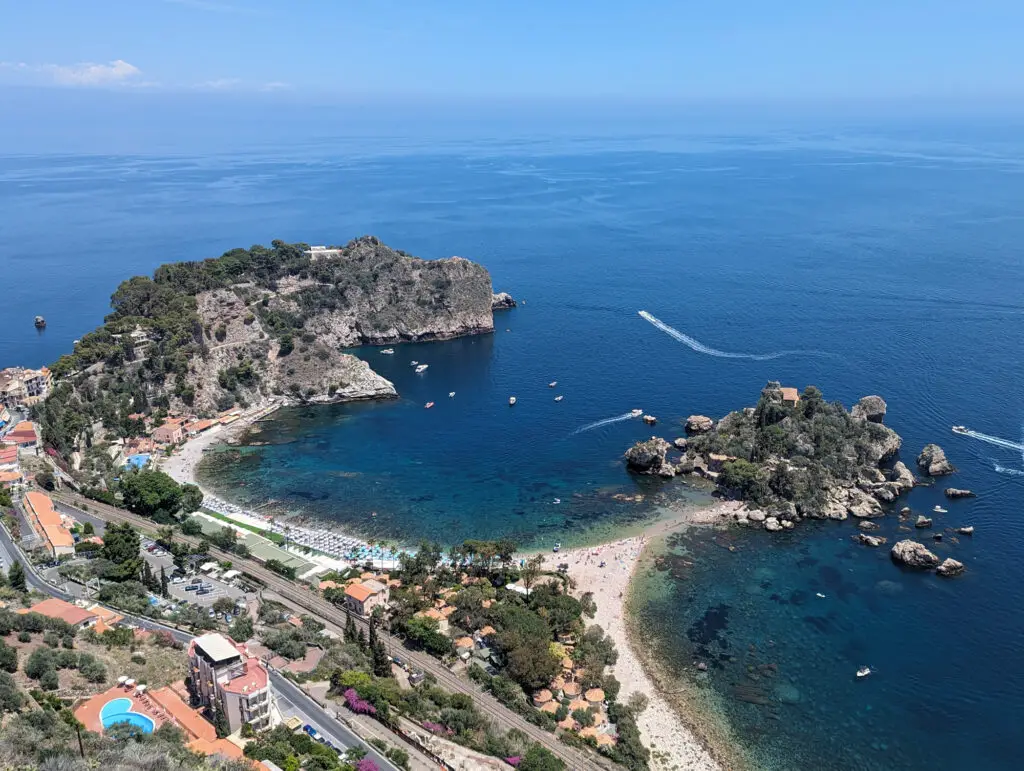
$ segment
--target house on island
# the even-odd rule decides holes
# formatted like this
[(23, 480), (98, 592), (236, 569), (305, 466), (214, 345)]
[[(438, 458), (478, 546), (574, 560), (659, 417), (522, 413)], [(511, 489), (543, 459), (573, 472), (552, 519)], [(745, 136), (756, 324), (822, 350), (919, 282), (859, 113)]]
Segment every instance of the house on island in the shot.
[(375, 607), (385, 607), (389, 601), (389, 587), (373, 579), (369, 579), (360, 583), (353, 583), (345, 588), (345, 606), (353, 612), (363, 616), (369, 616)]
[(788, 406), (795, 406), (800, 400), (798, 389), (791, 387), (781, 387), (780, 389), (782, 396), (782, 403)]

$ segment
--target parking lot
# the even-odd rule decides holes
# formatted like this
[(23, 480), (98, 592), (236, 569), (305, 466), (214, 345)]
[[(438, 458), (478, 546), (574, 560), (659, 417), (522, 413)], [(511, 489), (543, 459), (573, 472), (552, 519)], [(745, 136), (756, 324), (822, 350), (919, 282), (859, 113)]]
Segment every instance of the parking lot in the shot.
[(143, 539), (141, 544), (143, 557), (149, 562), (154, 574), (159, 575), (161, 567), (171, 579), (168, 589), (172, 600), (183, 601), (210, 608), (216, 600), (226, 597), (236, 602), (244, 603), (245, 591), (231, 582), (217, 578), (209, 577), (198, 571), (184, 575), (177, 574), (171, 555), (162, 549), (150, 539)]

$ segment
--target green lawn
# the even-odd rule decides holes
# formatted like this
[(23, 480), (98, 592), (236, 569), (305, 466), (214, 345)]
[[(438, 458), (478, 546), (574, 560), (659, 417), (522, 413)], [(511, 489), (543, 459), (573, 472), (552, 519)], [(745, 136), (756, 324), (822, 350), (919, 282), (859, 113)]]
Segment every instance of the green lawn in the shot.
[(250, 525), (236, 521), (225, 515), (202, 507), (201, 512), (209, 516), (230, 523), (238, 527), (252, 532), (270, 540), (277, 544), (283, 544), (285, 539), (282, 535)]

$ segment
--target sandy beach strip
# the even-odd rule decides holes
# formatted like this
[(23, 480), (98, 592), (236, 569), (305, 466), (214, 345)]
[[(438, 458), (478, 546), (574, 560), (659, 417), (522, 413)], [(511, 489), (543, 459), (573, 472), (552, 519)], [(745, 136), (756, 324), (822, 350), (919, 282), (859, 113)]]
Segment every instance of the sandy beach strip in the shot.
[(621, 683), (620, 700), (624, 702), (636, 691), (648, 696), (648, 707), (637, 721), (645, 747), (653, 748), (651, 764), (654, 769), (686, 769), (690, 771), (719, 771), (722, 767), (676, 711), (660, 693), (655, 681), (646, 670), (631, 641), (625, 616), (625, 607), (630, 583), (645, 547), (651, 539), (661, 537), (684, 526), (697, 524), (708, 525), (727, 522), (741, 505), (733, 502), (721, 502), (705, 507), (688, 506), (677, 516), (657, 522), (640, 535), (595, 546), (574, 548), (545, 555), (545, 569), (555, 570), (558, 564), (569, 563), (568, 573), (576, 582), (575, 594), (592, 591), (598, 609), (594, 620), (614, 641), (618, 651), (617, 664), (609, 670)]

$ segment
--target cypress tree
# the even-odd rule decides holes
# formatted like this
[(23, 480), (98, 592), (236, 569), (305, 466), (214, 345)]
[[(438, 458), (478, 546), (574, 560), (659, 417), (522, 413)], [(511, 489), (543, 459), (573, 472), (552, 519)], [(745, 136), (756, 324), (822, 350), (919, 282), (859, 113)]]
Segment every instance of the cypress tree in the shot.
[(162, 565), (160, 571), (160, 587), (161, 595), (166, 598), (170, 595), (168, 590), (169, 584), (169, 580), (166, 574), (165, 569)]
[(15, 559), (12, 563), (8, 573), (8, 582), (11, 588), (20, 592), (25, 592), (27, 588), (25, 573), (22, 564), (19, 560)]

